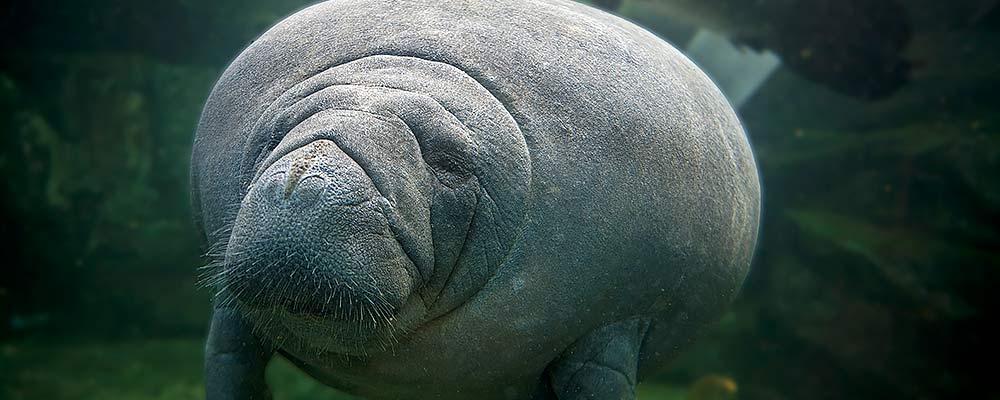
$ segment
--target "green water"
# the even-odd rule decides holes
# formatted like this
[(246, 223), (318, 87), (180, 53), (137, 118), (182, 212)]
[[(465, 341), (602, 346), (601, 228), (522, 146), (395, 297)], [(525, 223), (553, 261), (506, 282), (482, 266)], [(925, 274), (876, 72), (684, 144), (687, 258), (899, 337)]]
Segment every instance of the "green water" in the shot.
[[(973, 364), (989, 360), (994, 336), (985, 330), (1000, 260), (1000, 143), (1000, 32), (995, 1), (935, 2), (903, 1), (914, 28), (904, 55), (917, 64), (907, 84), (883, 99), (862, 101), (787, 68), (780, 69), (740, 111), (757, 155), (765, 194), (761, 239), (751, 275), (732, 309), (690, 349), (640, 386), (639, 399), (996, 398), (988, 383), (992, 373)], [(308, 3), (259, 0), (201, 2), (165, 0), (154, 5), (107, 0), (39, 5), (12, 3), (0, 7), (0, 32), (0, 163), (4, 268), (0, 278), (0, 399), (184, 399), (201, 397), (201, 347), (209, 311), (209, 292), (196, 288), (196, 268), (204, 262), (190, 217), (187, 182), (191, 137), (205, 97), (228, 60), (265, 27)], [(277, 399), (349, 398), (318, 385), (279, 359), (267, 371)]]

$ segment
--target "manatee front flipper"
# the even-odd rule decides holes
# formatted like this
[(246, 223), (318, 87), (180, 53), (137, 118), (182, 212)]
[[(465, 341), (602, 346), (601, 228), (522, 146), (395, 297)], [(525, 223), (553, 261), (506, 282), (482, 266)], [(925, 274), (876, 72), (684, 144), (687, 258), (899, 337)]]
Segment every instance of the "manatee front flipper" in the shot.
[(592, 399), (596, 400), (625, 399), (635, 399), (635, 392), (640, 349), (649, 327), (649, 320), (635, 318), (603, 326), (580, 338), (548, 367), (549, 383), (555, 397), (560, 400)]
[(264, 372), (267, 364), (274, 352), (272, 347), (253, 335), (251, 326), (237, 311), (226, 308), (215, 308), (206, 345), (204, 365), (206, 400), (240, 399), (271, 399), (271, 395), (265, 381)]

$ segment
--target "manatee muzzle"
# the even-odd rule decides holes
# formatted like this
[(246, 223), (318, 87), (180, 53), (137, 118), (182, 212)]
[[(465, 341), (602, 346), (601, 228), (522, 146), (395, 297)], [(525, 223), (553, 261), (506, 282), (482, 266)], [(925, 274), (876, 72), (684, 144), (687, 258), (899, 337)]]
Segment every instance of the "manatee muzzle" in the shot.
[(276, 307), (288, 312), (340, 320), (360, 320), (364, 312), (387, 320), (409, 296), (412, 283), (410, 262), (397, 241), (385, 215), (383, 199), (364, 170), (332, 141), (321, 138), (290, 151), (268, 166), (248, 191), (235, 225), (226, 261), (232, 265), (228, 278), (233, 294), (243, 305), (256, 309)]

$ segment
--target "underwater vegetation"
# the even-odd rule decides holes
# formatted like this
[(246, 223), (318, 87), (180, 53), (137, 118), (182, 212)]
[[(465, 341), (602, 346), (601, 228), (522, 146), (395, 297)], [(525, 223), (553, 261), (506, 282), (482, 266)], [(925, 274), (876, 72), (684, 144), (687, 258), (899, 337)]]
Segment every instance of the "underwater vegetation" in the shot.
[[(914, 64), (907, 83), (882, 99), (871, 101), (846, 96), (788, 68), (780, 69), (740, 111), (757, 155), (764, 187), (764, 212), (758, 253), (742, 294), (726, 316), (680, 357), (640, 387), (639, 398), (743, 399), (937, 398), (988, 397), (991, 371), (975, 368), (995, 346), (987, 326), (1000, 258), (1000, 110), (995, 88), (1000, 86), (1000, 19), (989, 1), (930, 2), (900, 1), (912, 28), (904, 56)], [(176, 399), (201, 396), (201, 350), (210, 294), (196, 289), (196, 269), (203, 261), (189, 211), (188, 170), (192, 134), (207, 92), (231, 56), (266, 27), (308, 2), (220, 1), (208, 5), (181, 0), (146, 3), (102, 0), (41, 5), (23, 2), (0, 5), (0, 130), (0, 173), (3, 177), (0, 216), (5, 231), (5, 270), (0, 276), (0, 399), (83, 398)], [(269, 370), (279, 399), (344, 398), (302, 377), (287, 363)]]

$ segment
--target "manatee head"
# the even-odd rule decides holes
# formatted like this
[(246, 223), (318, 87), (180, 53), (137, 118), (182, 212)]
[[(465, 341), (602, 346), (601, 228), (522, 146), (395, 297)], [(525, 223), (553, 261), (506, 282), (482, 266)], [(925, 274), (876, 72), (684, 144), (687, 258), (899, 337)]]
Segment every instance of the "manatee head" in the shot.
[(245, 191), (212, 278), (220, 293), (220, 302), (240, 309), (263, 333), (288, 348), (362, 356), (386, 349), (407, 332), (460, 306), (488, 281), (512, 247), (520, 230), (531, 167), (523, 136), (505, 107), (474, 79), (451, 65), (409, 57), (373, 56), (328, 69), (287, 90), (259, 117), (244, 151)]

